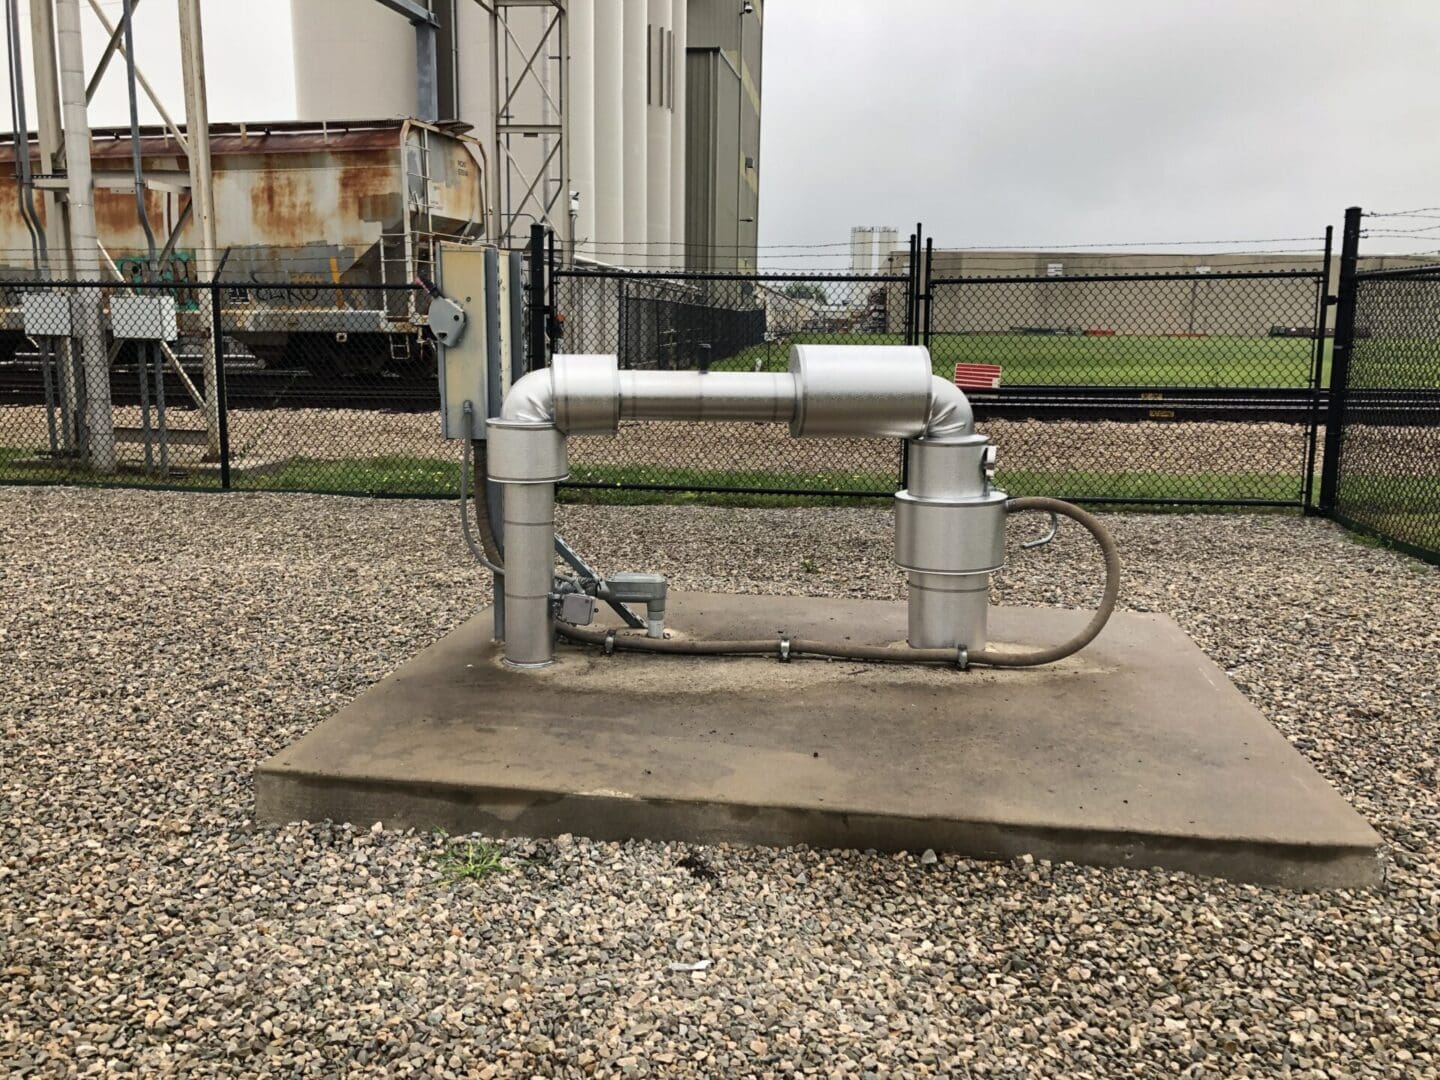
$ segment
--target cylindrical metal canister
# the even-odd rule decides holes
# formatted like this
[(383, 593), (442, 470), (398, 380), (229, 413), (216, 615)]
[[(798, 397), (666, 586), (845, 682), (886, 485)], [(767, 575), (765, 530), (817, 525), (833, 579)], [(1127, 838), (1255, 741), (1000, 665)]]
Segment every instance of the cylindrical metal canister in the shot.
[(789, 369), (796, 379), (796, 410), (790, 425), (793, 437), (879, 437), (914, 438), (924, 431), (929, 410), (932, 374), (929, 350), (920, 346), (879, 346), (793, 345), (790, 352)]
[(552, 484), (568, 476), (568, 456), (565, 436), (555, 426), (536, 424), (531, 422), (490, 419), (487, 423), (487, 473), (492, 481), (508, 484)]
[(618, 429), (620, 402), (618, 358), (612, 354), (555, 354), (551, 361), (551, 375), (553, 383), (556, 426), (567, 434), (611, 434)]
[(946, 575), (911, 573), (907, 575), (909, 585), (908, 616), (908, 643), (915, 648), (954, 648), (962, 646), (971, 651), (979, 651), (988, 644), (988, 574)]
[(986, 573), (1001, 567), (1004, 562), (1005, 493), (993, 490), (982, 496), (945, 499), (919, 499), (906, 489), (896, 493), (895, 560), (905, 570), (937, 574), (967, 574)]
[(550, 483), (510, 483), (503, 487), (503, 513), (506, 560), (504, 582), (505, 612), (505, 661), (511, 665), (526, 667), (543, 666), (552, 662), (554, 629), (550, 600), (554, 576), (554, 486)]

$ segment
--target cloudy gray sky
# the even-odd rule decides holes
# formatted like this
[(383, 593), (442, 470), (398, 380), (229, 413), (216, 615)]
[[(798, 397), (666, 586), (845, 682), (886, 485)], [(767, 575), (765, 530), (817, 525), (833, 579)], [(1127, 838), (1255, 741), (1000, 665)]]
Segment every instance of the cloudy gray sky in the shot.
[[(1315, 236), (1351, 203), (1383, 209), (1440, 205), (1440, 0), (768, 0), (765, 19), (761, 239), (765, 245), (842, 243), (855, 224), (895, 225), (904, 233), (919, 219), (942, 246), (1006, 246)], [(204, 0), (211, 115), (217, 119), (268, 119), (294, 116), (294, 81), (288, 29), (289, 0)], [(137, 52), (157, 90), (180, 110), (174, 0), (149, 0), (137, 8)], [(113, 66), (94, 107), (97, 125), (124, 121), (122, 66)], [(1440, 227), (1433, 237), (1371, 237), (1366, 251), (1440, 250)], [(105, 36), (87, 10), (86, 56), (98, 56)], [(1393, 221), (1399, 227), (1436, 226), (1440, 220)], [(1240, 249), (1308, 247), (1300, 244), (1236, 245)], [(114, 19), (121, 0), (101, 0)], [(812, 259), (772, 260), (796, 268)]]
[[(1338, 222), (1346, 205), (1389, 209), (1440, 205), (1440, 0), (772, 0), (766, 5), (760, 233), (764, 245), (844, 240), (851, 224), (897, 225), (903, 236), (918, 219), (942, 246), (996, 246), (1311, 236)], [(1385, 238), (1390, 250), (1440, 249), (1440, 228), (1424, 243)]]

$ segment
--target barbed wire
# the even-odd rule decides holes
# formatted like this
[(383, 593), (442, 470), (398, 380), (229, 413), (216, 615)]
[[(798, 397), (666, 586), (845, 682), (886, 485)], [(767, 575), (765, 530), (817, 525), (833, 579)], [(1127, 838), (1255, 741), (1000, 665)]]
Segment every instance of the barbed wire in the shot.
[(1365, 217), (1428, 217), (1433, 215), (1440, 214), (1440, 206), (1428, 206), (1392, 211), (1366, 211), (1361, 214)]

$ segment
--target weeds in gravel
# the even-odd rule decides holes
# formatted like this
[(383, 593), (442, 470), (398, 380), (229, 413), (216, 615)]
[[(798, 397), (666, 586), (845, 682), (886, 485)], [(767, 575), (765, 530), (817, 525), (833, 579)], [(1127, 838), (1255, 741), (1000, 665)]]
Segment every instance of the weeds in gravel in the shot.
[(500, 848), (483, 840), (450, 842), (444, 850), (435, 856), (440, 866), (442, 883), (453, 886), (466, 881), (481, 882), (497, 874), (508, 872), (512, 868), (504, 862)]

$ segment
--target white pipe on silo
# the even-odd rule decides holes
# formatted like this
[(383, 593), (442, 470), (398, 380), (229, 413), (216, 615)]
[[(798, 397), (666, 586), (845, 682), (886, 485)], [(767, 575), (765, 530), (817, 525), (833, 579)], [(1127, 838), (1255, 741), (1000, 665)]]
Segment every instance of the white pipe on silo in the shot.
[(575, 208), (571, 232), (576, 256), (590, 257), (593, 253), (595, 210), (594, 187), (595, 163), (594, 51), (595, 9), (590, 3), (569, 4), (568, 38), (570, 58), (568, 92), (569, 169), (571, 193), (577, 196), (576, 202), (566, 204)]
[(688, 25), (688, 0), (672, 0), (673, 59), (674, 63), (671, 122), (670, 207), (670, 229), (671, 249), (677, 266), (686, 266), (686, 228), (685, 205), (686, 183), (686, 93)]
[(647, 124), (646, 92), (648, 0), (623, 0), (623, 182), (623, 216), (622, 249), (611, 261), (624, 265), (639, 267), (647, 265)]
[(670, 219), (671, 115), (669, 106), (671, 78), (670, 43), (671, 0), (648, 0), (648, 25), (647, 46), (650, 52), (646, 120), (647, 195), (647, 237), (651, 266), (673, 266), (670, 244)]
[(611, 251), (622, 243), (624, 232), (623, 192), (624, 186), (623, 142), (623, 33), (622, 0), (594, 0), (593, 64), (594, 176), (594, 239), (598, 241), (597, 258), (604, 263), (624, 261), (612, 257)]

